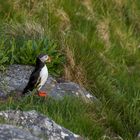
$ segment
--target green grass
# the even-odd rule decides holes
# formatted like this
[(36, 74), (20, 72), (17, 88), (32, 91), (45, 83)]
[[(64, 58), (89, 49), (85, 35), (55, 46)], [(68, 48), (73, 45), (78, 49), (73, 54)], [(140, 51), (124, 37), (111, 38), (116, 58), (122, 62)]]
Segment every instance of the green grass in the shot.
[[(140, 4), (139, 0), (132, 1), (132, 0), (80, 0), (49, 0), (46, 2), (45, 0), (37, 1), (27, 1), (19, 0), (19, 2), (6, 0), (7, 1), (1, 2), (2, 8), (0, 15), (1, 19), (0, 26), (1, 35), (0, 38), (0, 63), (2, 67), (8, 64), (18, 63), (23, 64), (34, 64), (34, 57), (41, 52), (46, 52), (54, 58), (52, 63), (49, 67), (50, 73), (56, 76), (64, 75), (64, 77), (82, 84), (94, 95), (101, 101), (101, 105), (99, 109), (97, 105), (90, 105), (89, 110), (87, 108), (88, 104), (83, 104), (72, 102), (70, 106), (66, 109), (63, 105), (69, 105), (69, 100), (61, 102), (57, 101), (47, 101), (51, 110), (54, 110), (54, 115), (49, 115), (59, 123), (80, 134), (91, 139), (103, 139), (103, 135), (112, 138), (119, 136), (126, 140), (136, 139), (137, 135), (140, 130), (140, 122), (139, 118), (140, 114), (140, 65), (140, 41), (139, 37), (140, 31)], [(71, 118), (71, 120), (66, 122), (67, 116), (70, 120), (67, 109), (72, 109), (71, 113), (76, 116), (80, 115), (84, 116), (83, 119), (81, 117)], [(76, 110), (72, 108), (75, 106), (81, 106), (81, 110)], [(37, 111), (43, 112), (41, 106), (39, 103)], [(34, 108), (33, 104), (28, 105), (28, 109)], [(57, 102), (60, 109), (57, 115)], [(74, 125), (77, 122), (78, 127)], [(64, 63), (64, 69), (62, 66)]]
[[(8, 101), (2, 104), (1, 103), (1, 108), (0, 110), (4, 110), (11, 109), (18, 110), (18, 109), (27, 111), (30, 110), (35, 110), (39, 112), (48, 116), (61, 125), (74, 132), (81, 135), (81, 136), (90, 138), (91, 139), (95, 137), (95, 139), (97, 139), (101, 137), (104, 133), (104, 131), (103, 127), (100, 127), (98, 122), (90, 117), (90, 113), (92, 113), (92, 110), (95, 110), (94, 104), (87, 104), (85, 103), (81, 100), (77, 98), (74, 98), (66, 97), (62, 100), (55, 100), (51, 98), (46, 99), (44, 98), (39, 98), (41, 97), (30, 95), (32, 96), (28, 96), (23, 99), (19, 99), (18, 101), (15, 101), (12, 97), (8, 99)], [(97, 117), (97, 115), (95, 114), (91, 114), (93, 116)]]

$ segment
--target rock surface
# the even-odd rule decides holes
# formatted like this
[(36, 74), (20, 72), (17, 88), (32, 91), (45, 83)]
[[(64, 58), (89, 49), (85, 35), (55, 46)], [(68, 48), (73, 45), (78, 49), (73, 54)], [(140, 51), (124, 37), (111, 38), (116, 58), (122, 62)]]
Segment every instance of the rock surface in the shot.
[[(20, 139), (29, 140), (70, 140), (84, 140), (80, 136), (75, 134), (61, 126), (57, 124), (53, 121), (47, 117), (34, 111), (22, 112), (24, 111), (16, 111), (10, 110), (8, 111), (1, 111), (0, 114), (0, 118), (2, 118), (9, 124), (7, 125), (0, 125), (0, 139), (3, 140), (16, 140), (14, 139), (22, 140)], [(12, 125), (9, 125), (10, 124)]]
[[(5, 95), (10, 93), (13, 91), (18, 90), (22, 91), (26, 85), (28, 81), (30, 75), (34, 67), (30, 66), (22, 65), (12, 65), (7, 68), (7, 69), (4, 73), (0, 72), (0, 96), (5, 96)], [(47, 92), (49, 96), (50, 96), (56, 99), (61, 99), (65, 96), (74, 96), (81, 97), (85, 100), (88, 101), (97, 100), (96, 97), (95, 97), (88, 92), (82, 87), (75, 83), (71, 82), (57, 82), (53, 77), (49, 75), (48, 79), (43, 88), (41, 89)]]
[(22, 140), (20, 139), (25, 140), (40, 140), (40, 139), (32, 135), (29, 131), (19, 128), (15, 126), (4, 124), (2, 125), (0, 125), (0, 140)]

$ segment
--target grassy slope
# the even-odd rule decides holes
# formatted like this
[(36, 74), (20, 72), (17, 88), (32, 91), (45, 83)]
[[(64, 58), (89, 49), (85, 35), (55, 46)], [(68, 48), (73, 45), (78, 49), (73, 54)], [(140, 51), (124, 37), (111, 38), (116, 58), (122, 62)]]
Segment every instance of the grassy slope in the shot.
[[(119, 136), (125, 139), (135, 139), (140, 129), (139, 113), (140, 105), (140, 89), (139, 91), (140, 85), (139, 71), (140, 65), (139, 35), (140, 27), (140, 4), (139, 0), (131, 1), (133, 0), (109, 0), (111, 1), (103, 0), (104, 1), (98, 0), (49, 0), (46, 2), (42, 0), (39, 3), (37, 0), (24, 2), (23, 0), (16, 2), (11, 2), (7, 0), (3, 3), (3, 13), (0, 15), (3, 20), (1, 24), (2, 25), (1, 29), (5, 36), (5, 32), (8, 41), (11, 36), (16, 40), (11, 43), (12, 46), (16, 46), (14, 50), (7, 53), (4, 51), (4, 56), (8, 56), (7, 60), (0, 61), (1, 64), (8, 63), (11, 56), (16, 56), (11, 63), (31, 63), (20, 58), (19, 57), (30, 51), (25, 51), (32, 45), (32, 41), (39, 43), (42, 38), (44, 39), (46, 35), (58, 47), (54, 48), (66, 55), (67, 63), (64, 67), (64, 77), (82, 84), (102, 101), (101, 107), (90, 105), (82, 104), (76, 101), (71, 103), (69, 99), (63, 102), (56, 103), (52, 101), (48, 106), (51, 109), (46, 111), (53, 118), (59, 123), (76, 132), (91, 139), (103, 139), (103, 136), (107, 136), (113, 139)], [(16, 54), (19, 43), (18, 39), (24, 37), (25, 42), (21, 42), (20, 46), (24, 46), (18, 55)], [(31, 50), (27, 57), (37, 54), (41, 50)], [(63, 104), (70, 105), (67, 109), (71, 109), (70, 114), (66, 114), (67, 110), (65, 107), (63, 113)], [(6, 43), (3, 43), (3, 39), (1, 39), (0, 46), (1, 51)], [(36, 31), (30, 35), (32, 27), (35, 26)], [(44, 112), (39, 103), (37, 110)], [(33, 108), (33, 104), (29, 104), (25, 109)], [(55, 60), (58, 66), (61, 60), (59, 61), (56, 60), (61, 57), (56, 57)], [(49, 72), (56, 73), (52, 68)], [(76, 109), (80, 106), (82, 106), (81, 110)], [(79, 116), (78, 115), (84, 116), (82, 120)], [(8, 24), (6, 25), (3, 26), (3, 22)], [(61, 69), (57, 66), (58, 72)], [(11, 55), (14, 51), (16, 55)], [(51, 68), (56, 66), (56, 64), (54, 64)], [(74, 118), (70, 117), (71, 115), (76, 117)], [(55, 56), (55, 52), (51, 55)], [(34, 63), (32, 58), (31, 62)], [(22, 28), (26, 30), (24, 32)], [(39, 39), (39, 42), (35, 41)], [(16, 41), (16, 45), (12, 45), (15, 43)], [(17, 22), (20, 26), (18, 27)]]

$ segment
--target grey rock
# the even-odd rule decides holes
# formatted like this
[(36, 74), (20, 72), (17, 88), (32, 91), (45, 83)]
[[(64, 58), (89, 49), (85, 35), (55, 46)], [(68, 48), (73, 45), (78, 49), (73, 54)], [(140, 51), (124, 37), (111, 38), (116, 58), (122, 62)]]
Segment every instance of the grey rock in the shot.
[[(32, 140), (32, 137), (34, 137), (34, 140), (35, 140), (38, 138), (44, 140), (48, 139), (49, 140), (83, 140), (83, 138), (78, 135), (75, 134), (63, 127), (62, 127), (47, 117), (34, 111), (30, 111), (26, 112), (20, 111), (9, 110), (7, 111), (1, 111), (0, 113), (0, 117), (5, 119), (7, 122), (8, 123), (15, 125), (16, 126), (4, 125), (0, 125), (0, 135), (5, 128), (6, 130), (3, 136), (2, 137), (6, 137), (6, 133), (8, 137), (8, 138), (13, 137), (17, 137), (17, 138), (21, 135), (25, 140), (30, 138), (30, 140)], [(28, 138), (25, 137), (25, 134), (27, 134)], [(20, 128), (20, 129), (16, 127), (15, 126), (21, 127)], [(0, 137), (2, 140), (3, 140), (1, 137)], [(11, 131), (10, 129), (11, 127)], [(2, 128), (2, 132), (1, 130)], [(26, 133), (25, 131), (26, 129)], [(23, 131), (23, 135), (22, 133)]]
[(57, 98), (57, 99), (61, 99), (65, 96), (70, 96), (81, 97), (86, 100), (95, 100), (97, 99), (93, 96), (82, 87), (81, 88), (78, 84), (71, 82), (63, 82), (65, 83), (61, 83), (55, 84), (57, 85), (53, 88), (52, 88), (51, 92), (51, 96)]
[(16, 126), (4, 124), (2, 125), (0, 125), (0, 140), (39, 140), (41, 139), (34, 136), (27, 130), (22, 129)]
[[(7, 68), (7, 69), (5, 73), (0, 72), (0, 96), (5, 96), (5, 95), (10, 93), (13, 91), (22, 91), (26, 85), (29, 79), (29, 77), (34, 67), (30, 66), (22, 65), (12, 65)], [(75, 83), (66, 81), (64, 82), (57, 82), (53, 77), (49, 75), (48, 79), (44, 86), (43, 85), (42, 90), (46, 91), (48, 94), (50, 96), (56, 99), (61, 99), (65, 96), (69, 96), (82, 97), (84, 100), (89, 101), (97, 101), (96, 97), (92, 95), (88, 92), (82, 87)]]
[(11, 65), (11, 67), (10, 65), (4, 73), (1, 72), (0, 75), (0, 89), (3, 90), (4, 94), (11, 92), (13, 90), (17, 90), (17, 89), (22, 91), (26, 85), (28, 81), (30, 75), (33, 69), (33, 67), (32, 66), (20, 65)]

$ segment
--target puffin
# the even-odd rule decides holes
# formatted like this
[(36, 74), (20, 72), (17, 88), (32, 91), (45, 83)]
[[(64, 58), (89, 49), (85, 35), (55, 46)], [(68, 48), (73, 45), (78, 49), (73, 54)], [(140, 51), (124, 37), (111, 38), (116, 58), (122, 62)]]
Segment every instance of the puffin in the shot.
[(41, 55), (37, 56), (36, 60), (36, 64), (34, 69), (29, 78), (29, 80), (27, 84), (22, 93), (24, 95), (25, 95), (30, 92), (34, 90), (35, 89), (36, 89), (39, 96), (47, 96), (47, 93), (43, 91), (40, 91), (40, 90), (47, 80), (48, 76), (48, 69), (46, 65), (46, 62), (51, 62), (51, 61), (50, 57), (46, 54), (39, 54)]

